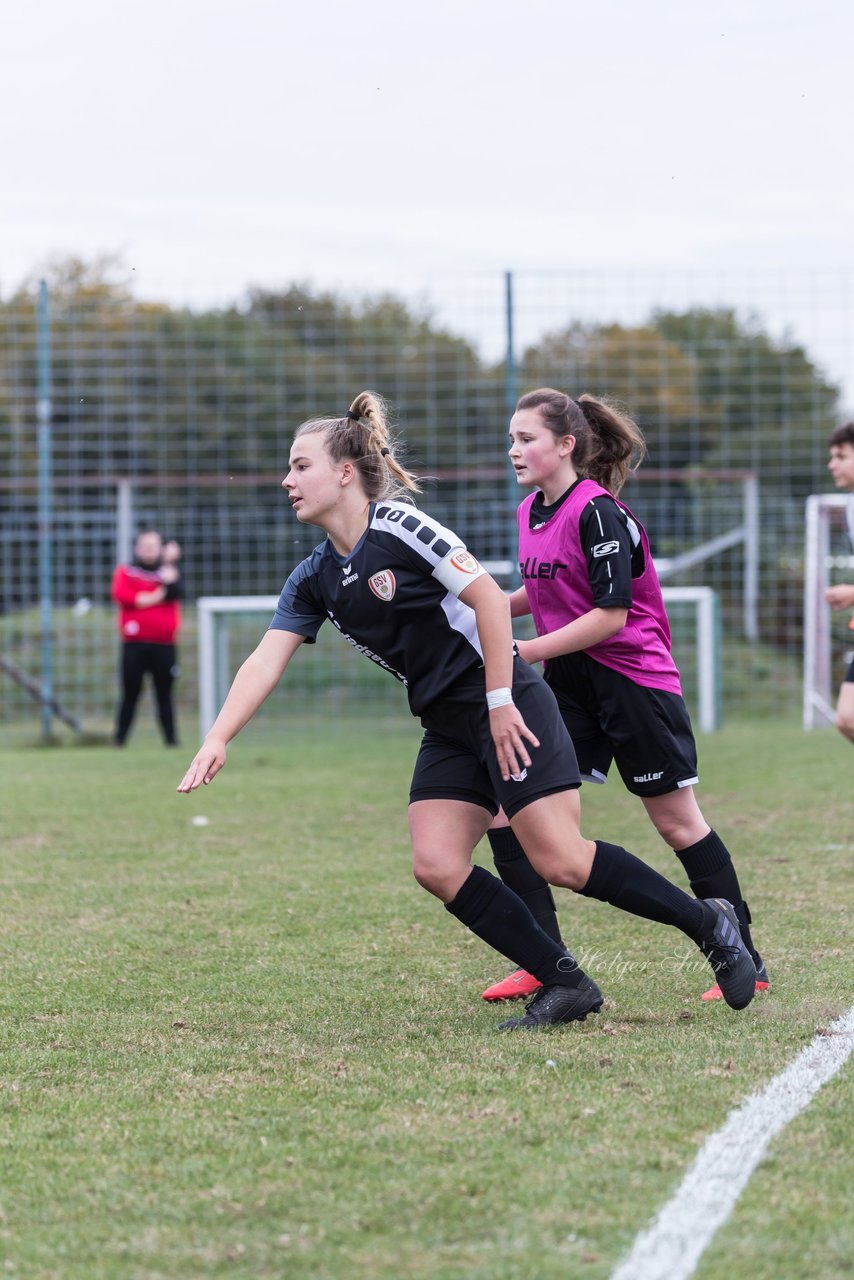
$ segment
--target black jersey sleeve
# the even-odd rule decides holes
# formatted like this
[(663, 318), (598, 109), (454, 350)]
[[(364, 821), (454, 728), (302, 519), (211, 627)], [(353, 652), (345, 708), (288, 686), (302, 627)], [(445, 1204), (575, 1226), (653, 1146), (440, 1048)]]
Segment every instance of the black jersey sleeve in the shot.
[(299, 564), (289, 576), (283, 587), (276, 610), (268, 629), (284, 630), (305, 636), (307, 643), (314, 643), (320, 627), (328, 616), (325, 607), (314, 590), (318, 549), (313, 554)]
[(639, 527), (611, 497), (603, 495), (592, 499), (584, 508), (579, 521), (579, 535), (586, 558), (589, 578), (595, 606), (602, 608), (629, 608), (632, 603), (632, 580), (644, 571), (644, 553)]

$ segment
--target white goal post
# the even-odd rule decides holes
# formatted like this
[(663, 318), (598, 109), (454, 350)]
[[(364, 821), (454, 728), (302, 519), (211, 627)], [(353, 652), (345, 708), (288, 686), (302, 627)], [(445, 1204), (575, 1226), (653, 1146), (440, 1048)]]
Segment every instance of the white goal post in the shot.
[(196, 602), (197, 619), (199, 711), (201, 736), (204, 737), (213, 724), (230, 684), (232, 677), (229, 661), (228, 620), (240, 617), (256, 617), (262, 625), (272, 618), (279, 601), (279, 595), (213, 596), (199, 597)]
[[(278, 602), (278, 595), (260, 596), (208, 596), (197, 599), (199, 710), (201, 736), (205, 735), (212, 725), (232, 679), (229, 658), (229, 622), (237, 618), (258, 618), (259, 635), (274, 613)], [(695, 614), (696, 657), (698, 694), (697, 728), (708, 733), (719, 726), (721, 651), (717, 593), (709, 586), (693, 587), (663, 587), (664, 604), (685, 604), (693, 606)]]
[(849, 555), (834, 556), (831, 551), (831, 531), (839, 521), (839, 514), (847, 515), (849, 528), (854, 538), (854, 498), (844, 494), (819, 494), (808, 497), (806, 504), (804, 587), (804, 646), (803, 725), (806, 730), (833, 723), (835, 718), (832, 666), (832, 613), (824, 596), (830, 583), (830, 570), (835, 567), (854, 568), (854, 558)]

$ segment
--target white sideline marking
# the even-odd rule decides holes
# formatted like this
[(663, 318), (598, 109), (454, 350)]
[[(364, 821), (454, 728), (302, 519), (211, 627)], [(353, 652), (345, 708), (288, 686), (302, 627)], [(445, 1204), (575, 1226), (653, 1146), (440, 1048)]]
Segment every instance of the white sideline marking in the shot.
[(854, 1049), (854, 1006), (828, 1026), (826, 1034), (818, 1034), (784, 1071), (733, 1110), (722, 1128), (707, 1139), (676, 1193), (646, 1230), (637, 1237), (631, 1253), (614, 1271), (610, 1280), (688, 1280), (718, 1228), (725, 1222), (773, 1137), (808, 1104), (816, 1092), (838, 1072)]

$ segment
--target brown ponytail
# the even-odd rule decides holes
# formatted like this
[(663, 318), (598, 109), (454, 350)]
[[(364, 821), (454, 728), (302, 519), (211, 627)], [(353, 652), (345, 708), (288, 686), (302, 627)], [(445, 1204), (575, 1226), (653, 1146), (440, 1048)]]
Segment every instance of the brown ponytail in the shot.
[(592, 479), (616, 496), (620, 491), (629, 473), (639, 465), (647, 451), (642, 433), (636, 422), (620, 406), (584, 393), (576, 399), (551, 388), (541, 388), (521, 396), (516, 409), (538, 409), (545, 424), (558, 439), (572, 434), (576, 441), (571, 458), (578, 474)]
[(352, 462), (359, 473), (367, 496), (372, 500), (400, 497), (420, 490), (417, 476), (403, 467), (395, 455), (395, 444), (390, 434), (385, 401), (377, 393), (365, 390), (355, 397), (346, 415), (340, 418), (316, 418), (303, 423), (296, 431), (295, 438), (305, 434), (323, 434), (326, 450), (335, 462), (346, 460)]

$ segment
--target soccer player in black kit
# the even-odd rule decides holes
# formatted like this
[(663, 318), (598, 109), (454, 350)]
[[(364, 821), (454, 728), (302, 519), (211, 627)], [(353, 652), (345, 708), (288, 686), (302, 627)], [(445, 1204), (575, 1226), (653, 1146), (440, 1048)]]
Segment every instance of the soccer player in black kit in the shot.
[(270, 628), (239, 670), (216, 721), (177, 789), (185, 794), (214, 779), (226, 761), (226, 746), (265, 701), (300, 646), (311, 642), (328, 619), (347, 642), (406, 686), (411, 710), (425, 728), (410, 788), (409, 820), (415, 878), (473, 933), (543, 983), (524, 1013), (500, 1024), (502, 1029), (533, 1028), (581, 1020), (602, 1007), (602, 992), (564, 947), (542, 930), (522, 900), (496, 877), (470, 859), (501, 806), (534, 866), (548, 882), (610, 903), (638, 916), (673, 926), (695, 941), (710, 962), (730, 1006), (742, 1009), (753, 998), (756, 974), (728, 902), (692, 899), (623, 848), (580, 835), (579, 767), (553, 695), (540, 676), (514, 653), (509, 601), (456, 535), (399, 497), (418, 490), (417, 478), (397, 461), (381, 397), (362, 391), (344, 417), (311, 419), (297, 430), (283, 484), (298, 520), (319, 527), (328, 536), (287, 578)]

